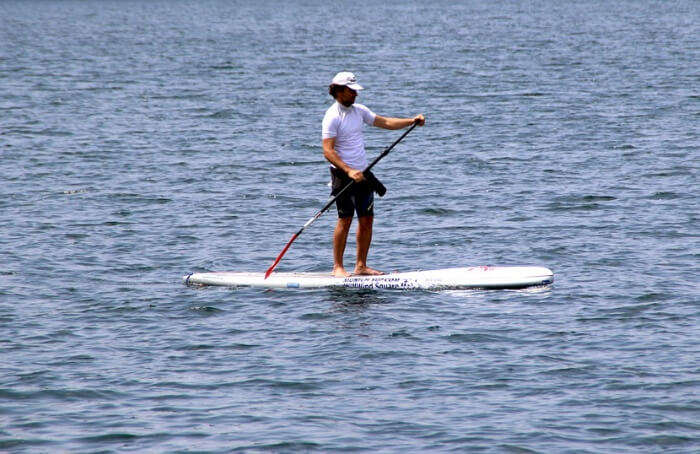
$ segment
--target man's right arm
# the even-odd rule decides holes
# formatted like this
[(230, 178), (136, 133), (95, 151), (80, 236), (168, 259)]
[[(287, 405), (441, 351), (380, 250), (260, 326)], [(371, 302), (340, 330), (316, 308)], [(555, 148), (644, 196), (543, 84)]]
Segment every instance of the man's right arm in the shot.
[(335, 149), (335, 138), (324, 138), (322, 141), (324, 156), (329, 162), (346, 173), (352, 179), (357, 182), (361, 182), (364, 178), (362, 170), (353, 169), (342, 160)]
[(402, 129), (416, 123), (420, 126), (423, 126), (425, 123), (425, 117), (421, 114), (420, 114), (412, 118), (401, 118), (383, 117), (379, 115), (376, 115), (373, 126), (391, 130)]

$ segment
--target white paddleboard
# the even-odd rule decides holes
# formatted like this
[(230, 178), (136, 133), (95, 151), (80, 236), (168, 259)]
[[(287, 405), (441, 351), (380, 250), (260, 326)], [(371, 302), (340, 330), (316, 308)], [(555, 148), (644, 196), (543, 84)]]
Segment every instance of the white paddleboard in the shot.
[(329, 273), (294, 273), (284, 272), (274, 273), (264, 280), (264, 273), (240, 272), (213, 272), (193, 273), (183, 277), (186, 285), (208, 285), (236, 287), (283, 288), (339, 288), (394, 289), (418, 290), (465, 289), (473, 288), (486, 289), (510, 289), (553, 284), (553, 272), (547, 268), (534, 266), (473, 266), (475, 267), (451, 268), (421, 271), (399, 272), (377, 276), (332, 277)]

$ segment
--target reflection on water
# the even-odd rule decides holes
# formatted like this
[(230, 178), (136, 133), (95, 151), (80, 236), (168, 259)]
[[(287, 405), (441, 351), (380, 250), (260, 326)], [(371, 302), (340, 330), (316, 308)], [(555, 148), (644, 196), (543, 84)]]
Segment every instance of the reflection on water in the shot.
[(376, 304), (385, 304), (392, 301), (387, 296), (388, 292), (369, 289), (332, 288), (327, 290), (328, 295), (334, 309), (342, 311), (352, 311), (364, 309)]

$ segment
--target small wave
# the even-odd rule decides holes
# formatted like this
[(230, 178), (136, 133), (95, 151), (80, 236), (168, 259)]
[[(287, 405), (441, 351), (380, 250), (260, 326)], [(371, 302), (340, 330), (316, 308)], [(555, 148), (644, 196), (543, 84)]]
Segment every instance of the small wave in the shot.
[(651, 292), (653, 293), (646, 293), (642, 295), (637, 297), (636, 300), (641, 303), (648, 303), (664, 301), (670, 300), (673, 296), (669, 294), (663, 293)]
[(312, 450), (316, 450), (322, 447), (323, 445), (313, 442), (299, 441), (284, 441), (286, 442), (281, 442), (265, 444), (256, 444), (236, 447), (237, 451), (245, 452), (248, 450), (277, 452), (307, 452)]
[(680, 195), (674, 192), (662, 191), (658, 192), (656, 192), (653, 194), (647, 197), (648, 199), (655, 200), (672, 200), (677, 199), (681, 197)]
[[(29, 447), (34, 446), (39, 446), (53, 443), (54, 442), (49, 440), (35, 439), (7, 439), (3, 440), (0, 440), (0, 450), (11, 449), (20, 449)], [(50, 450), (45, 451), (50, 453)]]
[(586, 195), (581, 198), (581, 200), (588, 202), (601, 201), (610, 201), (617, 200), (617, 198), (612, 196), (602, 196), (590, 195)]
[(484, 343), (501, 342), (509, 339), (502, 336), (497, 336), (489, 334), (475, 333), (462, 333), (460, 334), (452, 334), (446, 337), (450, 342), (463, 343)]
[(0, 398), (11, 400), (32, 400), (46, 398), (56, 399), (62, 401), (96, 399), (122, 398), (123, 394), (115, 391), (109, 390), (79, 389), (46, 389), (35, 391), (18, 391), (10, 389), (0, 389)]
[(429, 208), (425, 208), (418, 211), (421, 213), (430, 215), (441, 216), (445, 216), (449, 215), (454, 214), (457, 212), (451, 209), (438, 207), (431, 207)]
[(548, 211), (558, 212), (575, 211), (592, 211), (597, 210), (603, 207), (603, 206), (596, 203), (591, 203), (576, 205), (567, 205), (555, 203), (551, 204), (545, 208)]
[(133, 440), (140, 437), (138, 435), (127, 433), (108, 433), (110, 434), (105, 434), (93, 436), (79, 438), (78, 440), (84, 442), (92, 443), (115, 442), (120, 442)]
[(77, 189), (67, 190), (61, 191), (62, 194), (67, 195), (72, 195), (76, 194), (87, 193), (89, 190), (85, 188), (81, 188)]
[(189, 309), (197, 312), (201, 312), (205, 313), (210, 314), (221, 312), (225, 312), (223, 310), (212, 306), (193, 306)]
[(209, 68), (213, 70), (231, 70), (240, 68), (240, 66), (238, 66), (233, 63), (220, 63), (222, 64), (218, 64), (210, 65)]
[(205, 116), (204, 115), (205, 118), (218, 119), (233, 119), (237, 112), (232, 109), (224, 109)]

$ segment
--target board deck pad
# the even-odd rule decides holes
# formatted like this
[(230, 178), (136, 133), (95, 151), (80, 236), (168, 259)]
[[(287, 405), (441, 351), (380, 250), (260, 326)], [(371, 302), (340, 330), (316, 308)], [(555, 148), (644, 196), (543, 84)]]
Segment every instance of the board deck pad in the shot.
[(380, 289), (419, 290), (466, 289), (472, 288), (495, 289), (510, 289), (549, 285), (553, 283), (553, 272), (547, 268), (538, 266), (474, 266), (468, 267), (391, 273), (377, 276), (366, 276), (334, 277), (327, 273), (287, 272), (275, 272), (265, 279), (263, 272), (209, 272), (193, 273), (182, 277), (186, 285), (206, 285), (236, 287), (279, 288), (347, 288)]

